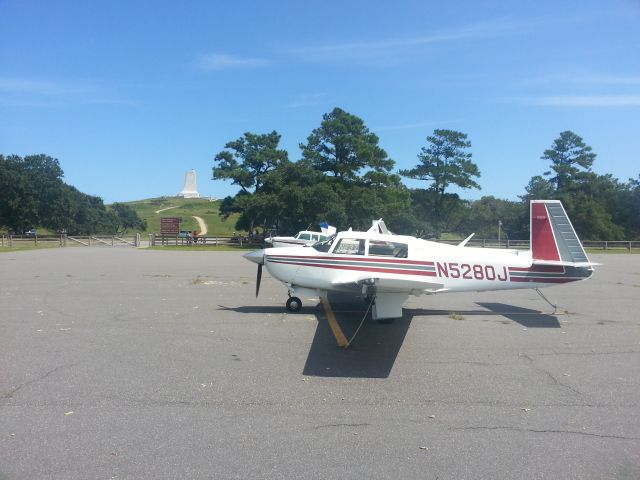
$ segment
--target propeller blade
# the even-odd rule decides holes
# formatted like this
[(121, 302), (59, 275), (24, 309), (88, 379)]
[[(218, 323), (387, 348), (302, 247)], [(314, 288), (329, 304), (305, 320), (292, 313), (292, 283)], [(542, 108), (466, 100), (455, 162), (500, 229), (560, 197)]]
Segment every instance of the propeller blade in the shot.
[(256, 298), (258, 297), (260, 286), (261, 281), (263, 264), (258, 264), (257, 274), (256, 285)]

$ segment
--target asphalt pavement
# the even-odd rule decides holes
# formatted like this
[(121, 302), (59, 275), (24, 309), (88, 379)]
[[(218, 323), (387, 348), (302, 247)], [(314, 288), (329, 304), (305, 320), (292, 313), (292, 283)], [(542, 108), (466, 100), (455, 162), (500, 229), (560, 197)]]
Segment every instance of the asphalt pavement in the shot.
[[(557, 313), (532, 290), (410, 297), (403, 318), (389, 325), (367, 322), (348, 351), (337, 347), (321, 303), (305, 299), (301, 313), (285, 312), (286, 289), (265, 272), (259, 298), (255, 299), (255, 265), (243, 260), (240, 252), (151, 251), (146, 249), (97, 247), (48, 249), (0, 254), (0, 479), (280, 478), (505, 479), (640, 479), (640, 255), (593, 255), (602, 264), (590, 280), (544, 290), (559, 306)], [(366, 308), (362, 299), (333, 295), (330, 302), (347, 337), (355, 330)]]

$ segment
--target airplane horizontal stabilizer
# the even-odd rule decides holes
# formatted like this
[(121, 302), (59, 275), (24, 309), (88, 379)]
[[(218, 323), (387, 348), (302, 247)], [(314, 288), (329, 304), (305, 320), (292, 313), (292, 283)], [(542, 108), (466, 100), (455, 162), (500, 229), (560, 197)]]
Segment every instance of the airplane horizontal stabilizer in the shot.
[(556, 261), (546, 260), (534, 260), (532, 265), (543, 266), (558, 266), (579, 267), (586, 268), (594, 266), (599, 266), (603, 264), (589, 261), (585, 262)]

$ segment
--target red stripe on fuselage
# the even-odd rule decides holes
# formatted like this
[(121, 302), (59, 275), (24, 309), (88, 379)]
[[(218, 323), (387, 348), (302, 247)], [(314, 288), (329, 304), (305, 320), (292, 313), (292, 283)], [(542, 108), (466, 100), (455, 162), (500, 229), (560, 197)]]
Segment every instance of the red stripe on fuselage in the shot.
[[(274, 263), (287, 264), (322, 268), (339, 269), (359, 271), (383, 273), (403, 274), (407, 275), (430, 276), (436, 277), (435, 272), (410, 270), (394, 269), (388, 269), (372, 267), (341, 265), (318, 264), (314, 264), (295, 261), (275, 260), (267, 258), (267, 261)], [(319, 258), (317, 257), (307, 257), (310, 258)]]
[(293, 258), (300, 259), (329, 260), (336, 261), (354, 261), (380, 263), (392, 263), (412, 265), (434, 266), (434, 261), (423, 261), (381, 257), (359, 256), (355, 257), (351, 256), (350, 257), (342, 256), (314, 256), (316, 255), (309, 256), (287, 255), (266, 255), (270, 259), (289, 259)]
[(570, 277), (555, 278), (541, 277), (512, 277), (509, 279), (513, 282), (519, 282), (542, 283), (565, 283), (582, 280), (584, 278)]

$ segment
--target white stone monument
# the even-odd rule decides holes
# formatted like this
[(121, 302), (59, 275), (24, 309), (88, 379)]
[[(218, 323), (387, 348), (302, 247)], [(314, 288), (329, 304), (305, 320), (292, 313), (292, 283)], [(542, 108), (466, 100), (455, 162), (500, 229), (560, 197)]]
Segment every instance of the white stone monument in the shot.
[(197, 182), (196, 173), (194, 169), (186, 171), (185, 178), (183, 189), (178, 193), (178, 197), (189, 198), (199, 198), (200, 196), (197, 189)]

